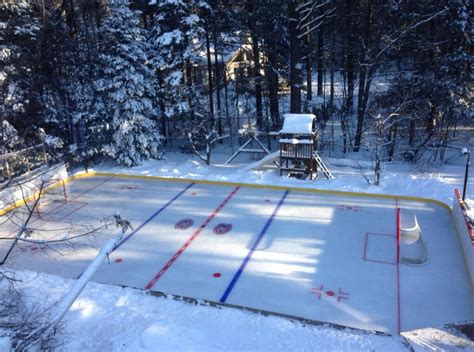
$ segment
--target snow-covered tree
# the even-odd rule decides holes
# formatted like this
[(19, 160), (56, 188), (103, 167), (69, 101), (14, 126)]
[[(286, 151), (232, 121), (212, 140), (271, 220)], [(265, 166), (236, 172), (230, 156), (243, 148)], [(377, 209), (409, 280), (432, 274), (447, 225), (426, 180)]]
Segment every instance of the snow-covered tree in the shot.
[(185, 79), (186, 69), (192, 61), (204, 32), (201, 19), (198, 14), (200, 9), (209, 7), (204, 1), (189, 0), (185, 1), (179, 0), (166, 1), (162, 0), (152, 1), (156, 8), (156, 14), (154, 23), (149, 36), (150, 63), (161, 78), (159, 95), (165, 108), (163, 112), (166, 117), (179, 116), (192, 110), (196, 103), (198, 90), (190, 84), (189, 79)]
[(147, 66), (146, 43), (143, 31), (139, 26), (139, 13), (130, 9), (127, 1), (113, 2), (110, 15), (104, 22), (99, 30), (101, 50), (99, 58), (99, 78), (95, 82), (95, 88), (99, 102), (94, 106), (95, 124), (90, 124), (88, 130), (91, 138), (96, 138), (96, 150), (100, 153), (111, 157), (121, 164), (129, 166), (136, 165), (146, 158), (157, 158), (161, 156), (160, 146), (162, 138), (156, 125), (156, 110), (152, 100), (155, 93), (153, 72)]
[[(6, 139), (9, 131), (15, 128), (11, 125), (22, 127), (28, 126), (32, 121), (26, 121), (31, 101), (31, 92), (34, 76), (35, 48), (41, 25), (30, 2), (26, 0), (19, 1), (0, 1), (0, 126), (2, 130), (0, 136), (0, 146), (12, 147)], [(8, 123), (3, 123), (2, 120), (8, 120)]]

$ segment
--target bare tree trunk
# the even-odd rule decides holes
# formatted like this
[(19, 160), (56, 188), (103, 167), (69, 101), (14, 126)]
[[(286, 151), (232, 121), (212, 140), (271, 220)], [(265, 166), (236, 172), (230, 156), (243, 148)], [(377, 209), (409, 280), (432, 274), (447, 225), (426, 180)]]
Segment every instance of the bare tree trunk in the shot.
[(311, 101), (312, 99), (312, 36), (310, 32), (309, 32), (306, 37), (307, 42), (307, 46), (306, 67), (306, 83), (307, 87), (306, 91), (307, 95), (306, 97), (307, 101)]
[[(158, 100), (158, 104), (160, 108), (161, 114), (161, 124), (162, 134), (165, 138), (164, 140), (164, 144), (166, 147), (168, 140), (168, 132), (167, 128), (165, 111), (166, 111), (164, 100), (161, 94), (159, 94)], [(157, 74), (157, 78), (158, 82), (160, 88), (163, 87), (163, 83), (162, 72), (158, 70)]]
[(263, 128), (262, 107), (262, 92), (260, 66), (260, 52), (257, 38), (254, 31), (252, 29), (251, 34), (252, 46), (254, 65), (255, 92), (256, 106), (256, 120), (259, 131)]
[(382, 173), (381, 164), (381, 150), (383, 134), (384, 124), (382, 118), (379, 116), (377, 119), (375, 126), (376, 130), (376, 146), (375, 165), (374, 169), (375, 177), (375, 185), (378, 186), (380, 185), (381, 173)]
[(276, 73), (277, 63), (277, 56), (273, 48), (267, 48), (267, 57), (268, 61), (265, 70), (265, 76), (267, 83), (269, 95), (270, 114), (272, 120), (272, 124), (274, 128), (278, 125), (279, 121), (279, 116), (278, 93), (278, 74)]
[(353, 15), (354, 17), (353, 11), (354, 7), (353, 6), (354, 0), (346, 0), (346, 7), (347, 11), (346, 20), (346, 46), (347, 50), (346, 57), (347, 88), (347, 94), (346, 107), (347, 113), (352, 114), (353, 112), (354, 80), (355, 82), (355, 35), (356, 29), (354, 24)]
[(205, 33), (206, 49), (207, 62), (208, 76), (208, 84), (209, 104), (209, 108), (211, 120), (212, 124), (214, 124), (214, 112), (213, 91), (212, 65), (210, 47), (210, 43), (209, 32), (207, 28)]
[[(330, 66), (330, 93), (329, 104), (330, 114), (332, 118), (334, 110), (334, 100), (335, 86), (334, 88), (335, 80), (335, 67), (336, 55), (335, 51), (336, 51), (335, 25), (335, 19), (333, 18), (330, 23), (331, 23), (330, 27), (331, 33), (331, 43)], [(332, 8), (335, 8), (335, 0), (332, 0)]]
[(347, 145), (348, 136), (347, 131), (347, 119), (345, 113), (346, 112), (341, 111), (341, 128), (343, 135), (343, 153), (346, 154), (348, 148)]
[[(324, 64), (324, 34), (323, 27), (322, 23), (318, 29), (318, 37), (317, 60), (317, 68), (318, 72), (317, 83), (317, 95), (322, 97), (323, 93), (323, 86)], [(320, 13), (324, 13), (324, 8), (322, 8)]]
[(390, 141), (389, 148), (388, 159), (390, 162), (393, 161), (394, 156), (395, 152), (395, 147), (398, 131), (398, 123), (399, 122), (395, 121), (392, 126), (390, 132)]
[(415, 119), (413, 118), (411, 118), (409, 124), (409, 143), (410, 147), (412, 147), (414, 146), (415, 132), (415, 127), (416, 127), (415, 123)]
[(354, 146), (354, 151), (358, 152), (360, 149), (365, 112), (367, 105), (372, 81), (374, 72), (374, 67), (375, 63), (371, 63), (367, 82), (366, 83), (367, 75), (367, 67), (369, 64), (369, 59), (366, 52), (370, 52), (371, 44), (373, 8), (373, 0), (369, 0), (367, 5), (366, 30), (363, 47), (361, 51), (361, 56), (360, 61), (358, 102), (357, 125)]
[(289, 0), (288, 6), (289, 16), (290, 63), (290, 111), (293, 113), (301, 113), (301, 78), (300, 57), (301, 59), (300, 45), (298, 37), (298, 31), (299, 15), (296, 9), (298, 3), (297, 0)]
[(216, 90), (217, 116), (217, 125), (218, 135), (221, 136), (223, 132), (222, 128), (221, 107), (220, 87), (221, 83), (221, 77), (220, 79), (221, 73), (221, 69), (219, 66), (218, 53), (218, 45), (217, 34), (216, 29), (213, 33), (214, 37), (214, 50), (215, 70), (215, 74), (216, 82), (215, 80)]

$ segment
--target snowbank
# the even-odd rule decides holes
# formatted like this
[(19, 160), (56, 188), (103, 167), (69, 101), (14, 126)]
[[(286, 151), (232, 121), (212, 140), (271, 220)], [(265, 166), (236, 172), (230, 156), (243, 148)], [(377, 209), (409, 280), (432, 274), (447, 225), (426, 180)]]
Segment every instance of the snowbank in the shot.
[[(156, 176), (228, 182), (236, 182), (317, 189), (367, 193), (400, 195), (421, 197), (434, 199), (451, 205), (453, 200), (453, 192), (454, 188), (462, 189), (464, 172), (463, 167), (453, 166), (446, 166), (434, 168), (429, 172), (422, 172), (413, 165), (406, 164), (384, 163), (380, 186), (373, 185), (374, 174), (370, 163), (366, 161), (361, 162), (344, 159), (325, 159), (334, 175), (335, 179), (328, 180), (321, 177), (317, 181), (301, 180), (293, 178), (280, 177), (276, 167), (265, 170), (249, 170), (250, 165), (228, 165), (216, 163), (212, 166), (208, 166), (189, 155), (177, 153), (167, 153), (168, 160), (152, 161), (144, 162), (141, 166), (130, 168), (102, 164), (94, 169), (99, 172), (112, 172), (148, 176)], [(469, 180), (467, 198), (474, 199), (474, 177)], [(221, 158), (226, 161), (228, 154)], [(212, 157), (217, 160), (219, 155)], [(258, 161), (253, 166), (260, 164)], [(371, 181), (370, 185), (367, 180)]]
[(39, 169), (30, 173), (26, 174), (18, 179), (16, 185), (8, 188), (2, 191), (2, 196), (0, 199), (0, 216), (6, 211), (9, 211), (10, 206), (19, 202), (22, 204), (23, 200), (28, 199), (38, 192), (43, 179), (46, 183), (45, 186), (47, 187), (52, 185), (51, 181), (55, 182), (57, 181), (66, 179), (68, 175), (65, 165), (61, 163), (61, 165), (49, 169), (43, 168)]
[[(186, 303), (164, 298), (153, 297), (140, 290), (99, 284), (89, 283), (66, 316), (66, 330), (61, 333), (65, 343), (61, 350), (68, 351), (212, 351), (235, 350), (298, 351), (312, 351), (316, 350), (333, 351), (398, 351), (406, 349), (401, 338), (373, 335), (351, 330), (338, 330), (327, 327), (309, 326), (275, 317), (268, 317), (233, 309), (222, 309)], [(19, 284), (32, 304), (36, 301), (44, 304), (45, 296), (50, 304), (61, 297), (75, 281), (48, 275), (29, 272), (18, 272), (17, 277), (22, 280)]]

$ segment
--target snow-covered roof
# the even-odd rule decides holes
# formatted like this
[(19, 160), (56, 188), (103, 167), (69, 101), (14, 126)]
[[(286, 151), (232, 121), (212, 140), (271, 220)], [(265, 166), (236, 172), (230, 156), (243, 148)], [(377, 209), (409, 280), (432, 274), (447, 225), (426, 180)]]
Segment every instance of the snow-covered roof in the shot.
[(285, 134), (312, 134), (313, 132), (312, 127), (313, 129), (313, 121), (317, 117), (313, 114), (294, 114), (290, 113), (288, 114), (284, 114), (284, 122), (283, 127), (280, 131), (280, 133)]
[[(221, 61), (226, 64), (234, 60), (242, 50), (250, 51), (252, 47), (248, 44), (240, 44), (238, 45), (230, 45), (225, 47), (221, 50), (218, 51), (218, 61)], [(207, 63), (207, 52), (205, 48), (202, 48), (196, 51), (197, 54), (194, 60), (197, 63)], [(211, 57), (210, 57), (212, 65), (215, 62), (214, 49), (212, 46), (210, 50)]]
[(313, 144), (313, 141), (304, 139), (300, 139), (292, 138), (294, 139), (281, 138), (279, 141), (279, 143), (295, 144)]

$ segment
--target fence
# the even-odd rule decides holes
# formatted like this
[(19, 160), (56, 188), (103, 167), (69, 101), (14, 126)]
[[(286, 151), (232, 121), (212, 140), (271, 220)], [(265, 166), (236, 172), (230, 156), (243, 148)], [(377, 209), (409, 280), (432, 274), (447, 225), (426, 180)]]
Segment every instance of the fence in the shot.
[(48, 156), (46, 152), (44, 144), (43, 143), (30, 147), (21, 150), (0, 155), (0, 183), (12, 177), (21, 175), (25, 173), (33, 170), (47, 163), (48, 163)]

